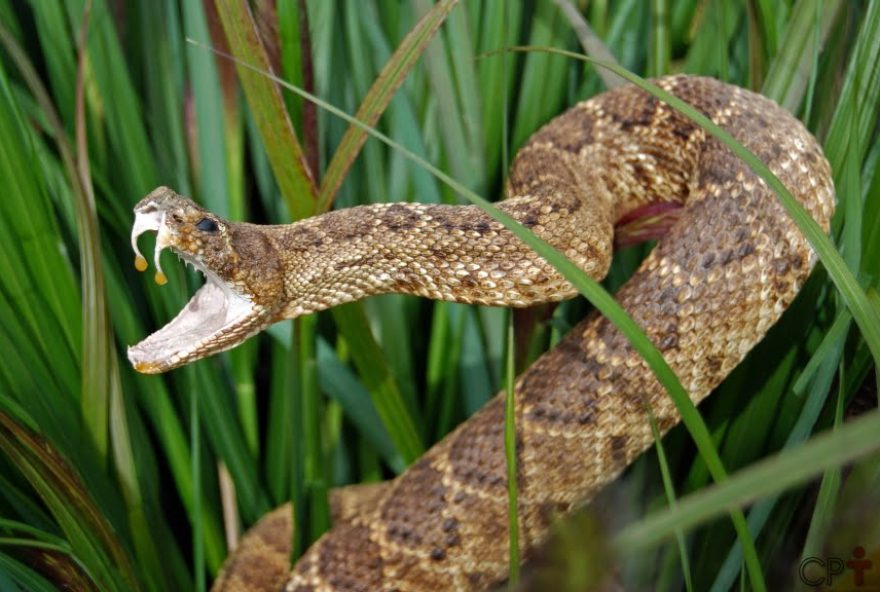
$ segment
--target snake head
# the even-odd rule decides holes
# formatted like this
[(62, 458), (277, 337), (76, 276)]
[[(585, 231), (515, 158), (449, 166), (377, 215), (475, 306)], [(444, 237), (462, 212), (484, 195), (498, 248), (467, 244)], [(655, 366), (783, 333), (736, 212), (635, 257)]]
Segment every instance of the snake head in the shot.
[(136, 255), (136, 267), (143, 272), (148, 264), (138, 249), (137, 238), (146, 231), (157, 232), (154, 260), (157, 269), (156, 280), (160, 285), (167, 281), (160, 265), (159, 256), (162, 250), (170, 248), (186, 263), (202, 273), (207, 280), (172, 321), (137, 344), (128, 348), (128, 357), (136, 370), (143, 373), (160, 373), (233, 347), (272, 323), (283, 285), (274, 246), (254, 225), (233, 223), (220, 218), (192, 201), (165, 187), (159, 187), (141, 200), (134, 208), (135, 218), (131, 239)]

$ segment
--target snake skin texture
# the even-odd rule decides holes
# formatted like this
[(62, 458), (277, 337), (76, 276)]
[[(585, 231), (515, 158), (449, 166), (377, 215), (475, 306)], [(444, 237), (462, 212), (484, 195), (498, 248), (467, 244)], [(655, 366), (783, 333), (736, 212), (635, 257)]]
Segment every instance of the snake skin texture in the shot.
[[(682, 206), (679, 218), (616, 297), (658, 347), (696, 404), (712, 391), (762, 337), (792, 301), (815, 263), (814, 253), (766, 185), (731, 152), (682, 115), (632, 85), (612, 90), (571, 108), (539, 130), (517, 156), (510, 175), (507, 200), (498, 205), (597, 279), (609, 267), (615, 222), (646, 205), (666, 202)], [(258, 590), (316, 591), (369, 590), (482, 590), (502, 582), (508, 570), (507, 502), (503, 399), (501, 394), (435, 446), (398, 478), (375, 490), (360, 512), (341, 519), (285, 574), (290, 524), (269, 519), (246, 538), (215, 585), (215, 590), (254, 592)], [(284, 227), (260, 227), (223, 222), (229, 233), (255, 233), (285, 282), (272, 290), (284, 302), (270, 312), (271, 319), (289, 318), (376, 293), (396, 292), (491, 305), (522, 306), (572, 297), (576, 292), (554, 269), (479, 210), (470, 206), (391, 204), (342, 210)], [(654, 442), (646, 409), (650, 408), (664, 433), (680, 420), (676, 409), (645, 363), (610, 322), (594, 313), (575, 327), (564, 339), (516, 380), (516, 413), (521, 550), (525, 558), (546, 538), (551, 519), (590, 499)], [(700, 110), (763, 160), (821, 226), (827, 230), (835, 204), (830, 169), (817, 143), (801, 123), (767, 98), (708, 78), (675, 75), (655, 82)], [(279, 569), (268, 584), (253, 576), (273, 554)]]

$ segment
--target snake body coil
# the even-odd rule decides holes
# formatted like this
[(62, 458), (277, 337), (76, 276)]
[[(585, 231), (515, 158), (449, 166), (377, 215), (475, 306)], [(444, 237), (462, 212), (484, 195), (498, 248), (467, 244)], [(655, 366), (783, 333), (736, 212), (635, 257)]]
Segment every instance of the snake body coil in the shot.
[[(697, 403), (722, 381), (789, 305), (816, 261), (810, 247), (765, 184), (732, 153), (688, 119), (633, 86), (617, 88), (574, 107), (539, 130), (518, 155), (511, 172), (507, 199), (499, 206), (594, 276), (600, 279), (609, 267), (615, 222), (649, 204), (670, 203), (682, 206), (677, 220), (616, 298), (644, 329)], [(482, 304), (520, 306), (572, 297), (576, 291), (550, 266), (477, 208), (403, 204), (381, 205), (339, 211), (280, 228), (227, 223), (168, 190), (158, 190), (137, 205), (138, 215), (162, 217), (137, 229), (159, 229), (160, 247), (169, 245), (202, 270), (224, 295), (194, 297), (225, 304), (223, 318), (196, 330), (186, 309), (168, 326), (130, 350), (131, 360), (143, 371), (161, 371), (232, 346), (270, 323), (372, 294), (391, 291)], [(285, 575), (289, 519), (277, 512), (263, 521), (228, 563), (215, 589), (252, 591), (286, 583), (286, 590), (396, 590), (483, 589), (502, 580), (507, 572), (507, 482), (503, 438), (503, 400), (498, 396), (390, 484), (371, 489), (359, 513), (343, 512), (343, 518), (301, 558), (291, 575)], [(526, 556), (545, 538), (552, 517), (593, 496), (653, 442), (646, 408), (650, 408), (664, 433), (680, 419), (674, 406), (639, 355), (606, 319), (592, 314), (516, 380), (516, 409), (521, 546)], [(756, 94), (706, 78), (679, 76), (660, 79), (657, 84), (697, 108), (762, 159), (825, 230), (833, 211), (834, 196), (829, 167), (815, 139), (788, 112)]]

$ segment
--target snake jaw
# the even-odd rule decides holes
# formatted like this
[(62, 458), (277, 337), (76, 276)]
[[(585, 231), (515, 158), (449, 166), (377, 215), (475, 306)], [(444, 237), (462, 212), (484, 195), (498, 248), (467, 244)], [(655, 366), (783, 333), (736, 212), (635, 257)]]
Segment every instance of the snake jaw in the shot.
[(192, 231), (193, 220), (201, 219), (206, 212), (192, 202), (165, 188), (159, 188), (136, 206), (131, 242), (136, 255), (136, 267), (143, 272), (148, 264), (137, 246), (138, 236), (149, 231), (155, 231), (157, 235), (153, 259), (157, 269), (156, 280), (160, 285), (167, 281), (160, 265), (160, 252), (169, 247), (187, 264), (203, 274), (205, 281), (174, 319), (163, 327), (135, 345), (128, 348), (128, 358), (138, 372), (150, 374), (161, 373), (210, 355), (232, 348), (270, 324), (273, 320), (270, 310), (259, 304), (243, 284), (222, 277), (205, 262), (208, 253), (218, 249)]
[(250, 300), (236, 293), (206, 273), (206, 283), (198, 290), (175, 318), (163, 327), (137, 344), (128, 348), (128, 358), (138, 372), (150, 374), (161, 373), (201, 358), (233, 347), (269, 324), (268, 313)]

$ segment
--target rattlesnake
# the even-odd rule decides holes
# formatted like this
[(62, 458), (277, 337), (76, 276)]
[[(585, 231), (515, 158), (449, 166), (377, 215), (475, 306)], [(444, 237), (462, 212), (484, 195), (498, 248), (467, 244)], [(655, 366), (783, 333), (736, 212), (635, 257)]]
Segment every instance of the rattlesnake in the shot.
[[(614, 224), (628, 214), (654, 202), (681, 205), (679, 218), (616, 297), (665, 357), (697, 403), (735, 367), (791, 302), (816, 261), (811, 249), (763, 181), (725, 147), (685, 117), (634, 86), (624, 86), (577, 105), (539, 130), (518, 154), (510, 174), (507, 199), (498, 206), (561, 251), (594, 278), (601, 278), (609, 267)], [(381, 204), (337, 211), (286, 226), (259, 226), (225, 221), (170, 190), (161, 187), (137, 204), (133, 241), (145, 230), (158, 230), (156, 253), (168, 245), (207, 275), (207, 283), (173, 322), (128, 351), (137, 370), (158, 373), (233, 346), (277, 320), (305, 314), (376, 293), (398, 292), (487, 305), (523, 306), (573, 297), (575, 289), (541, 258), (475, 206)], [(369, 490), (357, 512), (349, 512), (285, 574), (289, 519), (280, 511), (265, 519), (230, 560), (216, 587), (223, 590), (277, 589), (286, 580), (286, 590), (406, 590), (481, 589), (501, 581), (507, 572), (507, 495), (503, 432), (503, 399), (499, 395), (392, 482)], [(607, 320), (594, 313), (516, 380), (516, 415), (521, 546), (526, 557), (546, 536), (550, 519), (594, 495), (654, 441), (646, 410), (649, 406), (664, 433), (679, 420), (677, 410), (639, 355)], [(829, 166), (815, 140), (796, 119), (765, 97), (707, 78), (674, 75), (655, 82), (697, 108), (762, 159), (826, 231), (835, 205)]]

